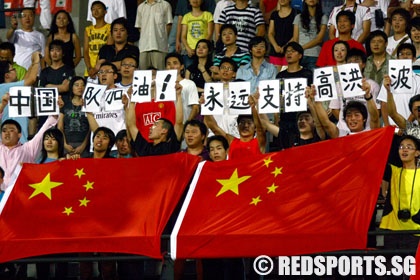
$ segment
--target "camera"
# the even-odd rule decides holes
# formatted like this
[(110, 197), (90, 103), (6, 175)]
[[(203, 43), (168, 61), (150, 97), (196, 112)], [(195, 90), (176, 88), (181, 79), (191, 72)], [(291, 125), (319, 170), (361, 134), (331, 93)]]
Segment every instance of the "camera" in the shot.
[(404, 210), (399, 210), (398, 213), (398, 219), (405, 221), (406, 221), (411, 218), (411, 215), (410, 210), (406, 209), (402, 209)]

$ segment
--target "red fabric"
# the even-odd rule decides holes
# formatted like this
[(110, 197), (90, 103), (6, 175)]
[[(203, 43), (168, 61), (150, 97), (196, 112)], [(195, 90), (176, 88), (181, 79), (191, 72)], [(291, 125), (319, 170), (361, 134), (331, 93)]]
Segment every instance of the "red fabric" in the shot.
[[(125, 159), (91, 159), (67, 160), (45, 164), (24, 164), (23, 168), (0, 216), (0, 263), (30, 256), (67, 252), (116, 252), (137, 254), (157, 258), (161, 257), (161, 234), (171, 214), (176, 206), (198, 163), (199, 158), (183, 153), (171, 155)], [(59, 182), (63, 184), (51, 189), (51, 201), (44, 193), (34, 194), (35, 189), (29, 184), (36, 184), (46, 179), (48, 173), (52, 182)], [(80, 178), (76, 175), (76, 169), (83, 169), (85, 174)], [(63, 212), (65, 207), (72, 208), (73, 214), (67, 215)], [(80, 205), (85, 196), (90, 201), (86, 207)], [(91, 184), (93, 188), (83, 186)]]
[(411, 276), (410, 275), (410, 280), (420, 280), (420, 246), (417, 247), (416, 258), (415, 256), (416, 262), (416, 274)]
[(51, 14), (56, 14), (58, 11), (63, 10), (64, 10), (70, 13), (72, 12), (72, 0), (51, 0), (50, 3), (51, 10)]
[[(268, 154), (255, 158), (253, 162), (229, 161), (218, 163), (206, 162), (200, 172), (201, 164), (198, 168), (186, 200), (181, 211), (185, 216), (180, 215), (171, 237), (171, 253), (173, 258), (252, 257), (264, 254), (271, 256), (309, 254), (319, 252), (350, 249), (363, 249), (366, 245), (368, 228), (376, 202), (393, 134), (393, 127), (386, 128), (293, 148), (277, 153)], [(239, 179), (238, 194), (234, 192), (235, 183), (228, 184), (230, 178), (236, 178), (235, 173)], [(223, 192), (223, 184), (233, 189)], [(255, 205), (250, 203), (257, 198), (262, 200)]]
[[(340, 41), (338, 40), (340, 39), (337, 38), (330, 40), (324, 42), (322, 47), (318, 58), (316, 64), (317, 67), (334, 66), (336, 65), (336, 62), (333, 56), (333, 53), (332, 48), (335, 42)], [(353, 39), (346, 41), (349, 45), (350, 49), (353, 48), (359, 49), (365, 52), (366, 53), (364, 46), (360, 43)]]
[[(4, 0), (4, 9), (15, 9), (21, 7), (21, 0)], [(13, 16), (13, 15), (18, 12), (4, 12), (5, 16)]]
[(172, 124), (175, 124), (175, 115), (176, 117), (175, 103), (172, 101), (162, 101), (156, 102), (153, 100), (150, 102), (140, 103), (136, 103), (135, 114), (136, 112), (136, 123), (137, 127), (143, 138), (150, 142), (154, 142), (149, 139), (149, 134), (150, 128), (154, 123), (156, 121), (160, 118), (165, 118), (172, 122)]
[(234, 160), (243, 159), (248, 159), (251, 157), (258, 156), (256, 155), (261, 155), (261, 152), (259, 146), (258, 140), (255, 138), (248, 142), (241, 141), (240, 139), (236, 138), (234, 138), (230, 145), (229, 150), (229, 159), (236, 159)]

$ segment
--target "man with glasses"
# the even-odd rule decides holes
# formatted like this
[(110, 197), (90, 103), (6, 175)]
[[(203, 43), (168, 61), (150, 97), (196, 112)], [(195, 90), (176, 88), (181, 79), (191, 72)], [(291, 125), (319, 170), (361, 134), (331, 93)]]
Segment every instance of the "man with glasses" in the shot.
[(11, 26), (8, 30), (6, 36), (8, 41), (14, 44), (16, 49), (16, 57), (15, 59), (16, 63), (22, 66), (27, 70), (31, 65), (31, 61), (30, 57), (34, 51), (39, 51), (43, 56), (45, 52), (45, 37), (41, 32), (34, 30), (35, 13), (33, 8), (23, 8), (21, 12), (18, 16), (20, 23), (21, 27), (22, 28), (18, 29), (18, 21), (15, 16), (11, 17)]
[[(40, 53), (35, 51), (32, 55), (31, 64), (23, 80), (19, 81), (18, 82), (16, 70), (13, 66), (9, 61), (0, 61), (0, 98), (2, 98), (5, 94), (9, 92), (11, 87), (20, 86), (32, 86), (36, 82), (38, 70), (40, 66)], [(3, 121), (7, 119), (13, 119), (17, 121), (20, 125), (22, 129), (22, 134), (20, 138), (20, 143), (25, 143), (28, 139), (29, 135), (28, 132), (28, 128), (29, 122), (27, 117), (11, 118), (9, 117), (8, 106), (4, 110), (2, 120)]]
[(120, 71), (121, 79), (119, 82), (115, 84), (117, 88), (122, 88), (126, 90), (128, 90), (132, 85), (134, 75), (134, 71), (138, 69), (138, 62), (135, 57), (131, 56), (129, 56), (124, 58), (121, 62), (121, 67)]

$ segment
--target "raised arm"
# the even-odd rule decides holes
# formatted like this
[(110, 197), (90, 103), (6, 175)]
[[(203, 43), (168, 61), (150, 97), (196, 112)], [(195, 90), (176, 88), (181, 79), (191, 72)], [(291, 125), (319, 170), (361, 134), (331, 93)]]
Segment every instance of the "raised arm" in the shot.
[(367, 102), (367, 107), (370, 118), (370, 125), (371, 129), (379, 128), (380, 126), (379, 115), (378, 111), (376, 107), (375, 100), (374, 102), (370, 84), (367, 82), (365, 78), (362, 81), (362, 88), (365, 92), (365, 93), (364, 97)]
[(307, 104), (310, 112), (314, 121), (316, 132), (318, 136), (319, 136), (321, 140), (325, 140), (326, 138), (326, 134), (324, 129), (320, 122), (316, 111), (314, 98), (310, 96), (307, 96)]
[(391, 80), (389, 75), (385, 75), (383, 80), (383, 84), (387, 92), (387, 104), (386, 102), (387, 111), (389, 115), (394, 121), (398, 126), (399, 128), (404, 129), (406, 128), (406, 119), (401, 115), (397, 112), (395, 101), (392, 93), (390, 88)]
[(27, 86), (32, 86), (35, 82), (37, 78), (37, 76), (41, 61), (41, 53), (37, 51), (35, 51), (32, 55), (32, 63), (25, 75), (23, 81), (24, 79), (24, 85)]
[(176, 109), (176, 115), (174, 129), (177, 136), (177, 138), (180, 142), (182, 140), (183, 132), (183, 119), (184, 111), (183, 113), (182, 93), (182, 87), (177, 81), (176, 86), (176, 105), (175, 103)]
[(251, 107), (251, 109), (256, 131), (256, 137), (258, 141), (260, 150), (263, 154), (265, 153), (266, 141), (266, 134), (257, 110), (257, 101), (255, 97), (251, 95), (249, 97), (249, 103)]

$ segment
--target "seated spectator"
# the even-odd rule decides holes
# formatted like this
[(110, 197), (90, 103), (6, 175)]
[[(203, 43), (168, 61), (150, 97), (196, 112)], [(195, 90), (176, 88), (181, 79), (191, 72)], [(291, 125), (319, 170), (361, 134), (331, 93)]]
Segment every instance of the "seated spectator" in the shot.
[(132, 156), (132, 152), (131, 148), (130, 141), (129, 137), (128, 137), (126, 129), (122, 129), (124, 130), (119, 131), (116, 136), (116, 144), (118, 153), (117, 154), (117, 158), (131, 158)]
[(63, 134), (59, 129), (55, 128), (50, 128), (44, 132), (43, 139), (43, 143), (41, 151), (41, 157), (38, 163), (47, 163), (55, 161), (61, 159), (65, 159), (64, 154), (64, 138)]
[(391, 20), (391, 28), (393, 32), (392, 36), (388, 37), (388, 42), (386, 50), (388, 54), (389, 54), (393, 57), (397, 57), (397, 49), (401, 44), (406, 43), (411, 43), (411, 40), (409, 36), (410, 18), (410, 13), (406, 10), (401, 8), (393, 11), (390, 18)]
[(84, 78), (77, 76), (72, 78), (69, 87), (71, 92), (70, 95), (70, 101), (64, 103), (64, 107), (60, 111), (60, 118), (57, 127), (64, 133), (64, 140), (65, 154), (75, 155), (76, 154), (83, 158), (89, 156), (89, 140), (90, 132), (88, 120), (84, 112), (82, 112), (83, 102), (82, 96), (86, 85)]
[(11, 63), (14, 69), (16, 69), (17, 76), (17, 80), (21, 81), (22, 80), (23, 80), (27, 70), (23, 67), (14, 62), (15, 52), (15, 45), (9, 42), (3, 42), (1, 43), (0, 44), (0, 61), (7, 61)]
[(212, 65), (213, 49), (213, 43), (206, 39), (200, 39), (197, 43), (195, 50), (195, 54), (193, 57), (193, 62), (187, 69), (185, 74), (185, 78), (194, 82), (197, 88), (198, 94), (200, 96), (204, 93), (204, 84), (207, 82), (212, 82), (212, 78), (210, 69)]
[(206, 138), (208, 130), (206, 125), (200, 121), (196, 120), (190, 120), (185, 123), (184, 128), (184, 140), (187, 146), (183, 151), (189, 154), (195, 155), (200, 157), (202, 161), (205, 160), (209, 160), (209, 154), (207, 149), (205, 145), (204, 145)]
[(220, 37), (222, 42), (224, 46), (222, 50), (216, 54), (214, 58), (213, 65), (211, 68), (212, 76), (214, 80), (220, 80), (219, 71), (220, 64), (222, 59), (226, 57), (232, 58), (235, 63), (236, 63), (238, 67), (244, 66), (250, 62), (251, 58), (250, 54), (246, 51), (243, 50), (237, 46), (236, 41), (238, 32), (235, 25), (229, 24), (223, 24), (220, 29)]
[(106, 127), (98, 127), (93, 133), (93, 152), (91, 155), (92, 158), (113, 158), (110, 153), (115, 143), (115, 135), (112, 130)]
[(209, 137), (207, 140), (207, 150), (209, 151), (209, 155), (210, 159), (214, 162), (222, 161), (227, 159), (227, 157), (229, 149), (229, 144), (227, 140), (223, 136), (217, 135), (216, 135)]
[(363, 50), (365, 53), (365, 49), (362, 44), (352, 38), (351, 36), (355, 23), (355, 15), (350, 11), (340, 11), (337, 15), (335, 19), (337, 24), (338, 37), (324, 42), (320, 52), (316, 65), (317, 67), (332, 66), (336, 65), (333, 55), (331, 51), (334, 43), (340, 40), (348, 42), (350, 48), (355, 48)]

